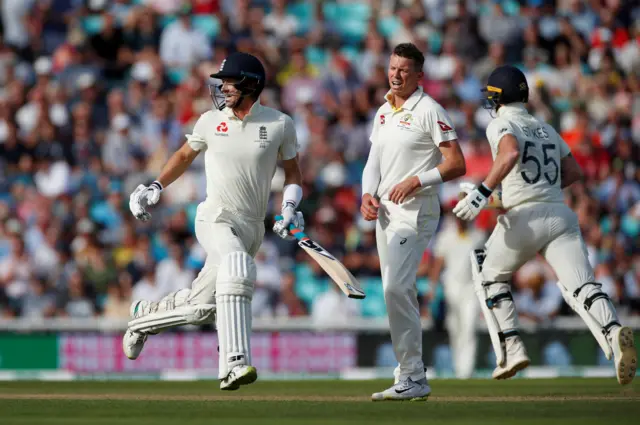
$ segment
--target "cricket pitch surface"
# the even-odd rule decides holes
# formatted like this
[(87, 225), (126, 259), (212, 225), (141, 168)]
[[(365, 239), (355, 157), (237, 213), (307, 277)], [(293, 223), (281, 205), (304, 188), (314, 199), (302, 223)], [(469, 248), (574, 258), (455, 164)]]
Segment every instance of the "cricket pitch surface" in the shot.
[(469, 380), (431, 380), (432, 394), (427, 402), (370, 402), (370, 394), (390, 386), (391, 381), (294, 381), (258, 382), (234, 392), (221, 392), (216, 381), (178, 382), (126, 381), (36, 382), (24, 381), (0, 383), (0, 425), (46, 425), (50, 424), (87, 425), (128, 424), (135, 425), (190, 425), (194, 424), (251, 425), (274, 424), (290, 425), (333, 424), (341, 425), (390, 424), (410, 425), (415, 424), (438, 425), (476, 424), (506, 425), (518, 424), (607, 425), (637, 424), (640, 417), (640, 382), (621, 388), (614, 379), (560, 378), (556, 379), (516, 379), (509, 381)]

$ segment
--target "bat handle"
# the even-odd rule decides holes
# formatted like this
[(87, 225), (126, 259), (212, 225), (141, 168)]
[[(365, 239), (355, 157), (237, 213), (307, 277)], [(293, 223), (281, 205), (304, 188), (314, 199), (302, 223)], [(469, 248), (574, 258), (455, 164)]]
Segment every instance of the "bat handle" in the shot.
[[(275, 218), (276, 222), (277, 221), (283, 220), (283, 216), (279, 215), (276, 215)], [(296, 228), (296, 226), (295, 225), (291, 223), (289, 226), (289, 230), (295, 230)]]

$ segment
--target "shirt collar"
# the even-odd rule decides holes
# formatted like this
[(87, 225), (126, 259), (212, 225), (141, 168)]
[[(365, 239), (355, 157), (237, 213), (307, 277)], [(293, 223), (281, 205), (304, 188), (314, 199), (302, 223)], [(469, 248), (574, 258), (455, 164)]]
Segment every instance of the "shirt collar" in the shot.
[[(258, 100), (255, 101), (246, 117), (245, 118), (254, 116), (260, 113), (263, 108), (258, 98)], [(226, 107), (221, 111), (230, 118), (234, 119), (238, 119), (231, 108)]]
[(394, 98), (390, 89), (385, 96), (385, 99), (390, 106), (393, 111), (398, 111), (403, 109), (412, 110), (421, 98), (423, 93), (423, 87), (419, 86), (408, 99), (404, 103), (401, 108), (396, 108), (390, 101)]
[(527, 114), (528, 112), (524, 104), (519, 102), (515, 103), (511, 103), (507, 105), (503, 105), (499, 108), (497, 112), (498, 116), (502, 116), (508, 114)]

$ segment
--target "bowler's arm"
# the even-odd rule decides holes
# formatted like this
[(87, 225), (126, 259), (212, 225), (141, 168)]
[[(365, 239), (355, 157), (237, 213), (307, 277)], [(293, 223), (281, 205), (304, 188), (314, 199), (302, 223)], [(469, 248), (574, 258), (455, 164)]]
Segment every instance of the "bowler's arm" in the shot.
[(161, 183), (163, 188), (165, 188), (181, 176), (189, 167), (193, 161), (198, 155), (200, 151), (193, 149), (188, 143), (184, 143), (179, 150), (173, 154), (163, 168), (157, 180)]
[(520, 157), (519, 145), (516, 138), (511, 134), (507, 134), (502, 137), (498, 143), (497, 153), (491, 169), (483, 184), (491, 190), (495, 189), (510, 172), (517, 163)]

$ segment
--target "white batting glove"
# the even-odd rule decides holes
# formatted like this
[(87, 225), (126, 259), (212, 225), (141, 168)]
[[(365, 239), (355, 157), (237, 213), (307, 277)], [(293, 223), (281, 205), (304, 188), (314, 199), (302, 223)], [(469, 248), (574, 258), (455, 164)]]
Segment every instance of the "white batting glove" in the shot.
[(482, 209), (487, 205), (489, 197), (491, 196), (492, 191), (483, 184), (481, 185), (471, 191), (461, 200), (457, 203), (452, 212), (459, 218), (463, 220), (470, 221), (476, 218)]
[(305, 224), (303, 214), (298, 211), (296, 212), (293, 206), (288, 204), (283, 207), (281, 214), (282, 218), (274, 223), (273, 230), (278, 236), (286, 240), (293, 240), (296, 238), (290, 234), (289, 227), (292, 224), (303, 232)]
[(147, 221), (151, 218), (151, 214), (147, 212), (145, 208), (156, 204), (160, 198), (160, 194), (163, 189), (161, 184), (155, 180), (151, 185), (147, 186), (140, 184), (130, 196), (129, 206), (132, 213), (136, 219), (143, 221)]

